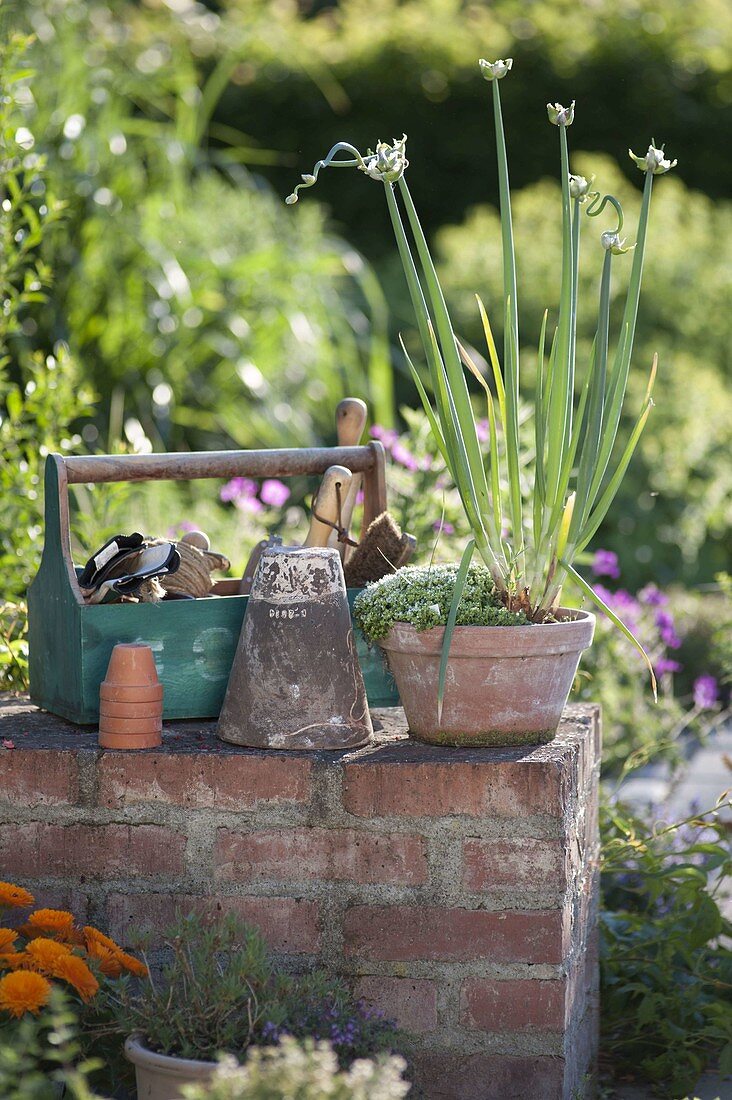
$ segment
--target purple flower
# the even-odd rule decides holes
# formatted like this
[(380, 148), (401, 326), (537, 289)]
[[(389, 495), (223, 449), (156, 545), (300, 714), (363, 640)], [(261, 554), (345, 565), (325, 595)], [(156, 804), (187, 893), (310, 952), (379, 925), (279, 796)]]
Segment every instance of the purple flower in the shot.
[(614, 579), (620, 578), (620, 572), (617, 554), (612, 551), (602, 549), (598, 549), (594, 555), (592, 563), (592, 569), (596, 576), (608, 576)]
[(263, 503), (274, 508), (279, 508), (284, 505), (291, 495), (290, 490), (284, 483), (276, 479), (265, 479), (262, 485), (260, 493), (260, 498)]
[(668, 648), (675, 649), (679, 648), (682, 644), (680, 639), (676, 632), (673, 617), (670, 612), (660, 610), (656, 613), (655, 620), (662, 641)]
[(489, 439), (490, 431), (489, 421), (487, 419), (483, 419), (476, 422), (476, 433), (477, 437), (480, 442), (485, 442)]
[(665, 606), (668, 602), (668, 598), (664, 593), (659, 590), (657, 586), (651, 583), (646, 586), (638, 592), (638, 597), (641, 602), (648, 606)]
[(655, 663), (655, 670), (656, 674), (659, 678), (667, 674), (673, 673), (681, 671), (683, 666), (678, 662), (672, 659), (662, 657)]
[(370, 433), (372, 437), (381, 441), (386, 448), (390, 448), (398, 441), (398, 434), (395, 430), (386, 428), (380, 425), (376, 424), (370, 428)]
[(719, 697), (719, 692), (717, 680), (712, 676), (708, 674), (704, 674), (695, 680), (693, 686), (693, 696), (695, 706), (701, 709), (711, 709), (715, 707)]
[(260, 513), (264, 510), (264, 506), (260, 500), (255, 496), (243, 496), (235, 499), (234, 504), (237, 509), (243, 513), (254, 514)]
[(455, 530), (454, 526), (448, 522), (438, 520), (434, 522), (432, 526), (434, 531), (439, 533), (441, 530), (443, 534), (448, 535), (454, 534)]
[(414, 455), (400, 442), (396, 441), (392, 446), (391, 451), (391, 455), (394, 461), (395, 461), (409, 470), (416, 471), (420, 469), (420, 464)]
[(220, 490), (220, 499), (224, 502), (233, 502), (237, 503), (244, 498), (255, 498), (257, 494), (258, 488), (257, 484), (254, 480), (244, 477), (234, 477)]

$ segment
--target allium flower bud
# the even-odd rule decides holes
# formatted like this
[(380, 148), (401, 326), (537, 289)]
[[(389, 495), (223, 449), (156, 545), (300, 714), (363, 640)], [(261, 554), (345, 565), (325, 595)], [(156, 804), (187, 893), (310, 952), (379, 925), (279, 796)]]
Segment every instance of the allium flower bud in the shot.
[(503, 79), (512, 68), (513, 62), (511, 57), (506, 59), (499, 59), (494, 62), (489, 62), (484, 59), (479, 59), (479, 65), (483, 75), (486, 80), (490, 81)]
[(601, 234), (601, 242), (604, 249), (614, 254), (618, 255), (626, 253), (636, 246), (634, 245), (625, 247), (625, 238), (621, 239), (618, 233), (613, 231), (607, 231)]
[(298, 202), (298, 197), (297, 193), (293, 192), (285, 198), (285, 203), (288, 205), (292, 205)]
[(629, 149), (629, 155), (634, 161), (639, 169), (645, 172), (651, 172), (654, 174), (664, 174), (674, 167), (678, 163), (675, 158), (672, 162), (664, 156), (663, 147), (659, 148), (650, 143), (647, 153), (641, 157), (636, 155)]
[(549, 121), (554, 125), (567, 127), (574, 121), (575, 103), (573, 100), (569, 107), (564, 107), (558, 103), (547, 103), (547, 109)]
[(408, 164), (405, 153), (406, 134), (400, 139), (394, 139), (391, 145), (378, 141), (375, 152), (368, 151), (363, 163), (359, 168), (371, 178), (384, 182), (392, 183), (397, 181), (403, 174)]
[(569, 188), (570, 196), (583, 202), (587, 201), (591, 187), (595, 178), (593, 175), (589, 180), (582, 176), (569, 174)]
[(313, 185), (316, 181), (316, 177), (312, 174), (302, 174), (301, 178), (304, 183), (308, 185)]

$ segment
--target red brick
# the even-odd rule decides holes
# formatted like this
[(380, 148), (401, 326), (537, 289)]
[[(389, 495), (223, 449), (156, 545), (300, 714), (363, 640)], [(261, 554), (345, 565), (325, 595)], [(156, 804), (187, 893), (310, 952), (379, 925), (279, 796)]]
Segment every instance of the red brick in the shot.
[(564, 1029), (567, 985), (563, 980), (497, 980), (481, 978), (473, 978), (465, 981), (461, 988), (461, 1026), (492, 1032), (510, 1032), (531, 1029), (560, 1032)]
[(388, 1018), (396, 1021), (399, 1027), (410, 1032), (418, 1033), (431, 1031), (437, 1028), (437, 993), (436, 982), (426, 979), (380, 977), (365, 977), (355, 985), (355, 995), (381, 1010)]
[(478, 893), (496, 888), (501, 889), (512, 887), (528, 888), (533, 887), (538, 889), (554, 887), (560, 892), (565, 887), (564, 855), (559, 841), (522, 838), (491, 840), (468, 838), (463, 845), (463, 885), (469, 891)]
[(110, 878), (178, 874), (184, 873), (185, 838), (173, 830), (153, 825), (64, 825), (35, 823), (0, 825), (0, 863), (5, 873), (33, 877), (59, 877), (75, 875)]
[(158, 753), (139, 755), (104, 754), (99, 763), (99, 804), (114, 807), (143, 803), (173, 804), (197, 809), (202, 808), (241, 811), (253, 810), (263, 803), (308, 803), (313, 761), (299, 757), (242, 753), (215, 755), (199, 753)]
[(556, 751), (556, 759), (511, 761), (492, 759), (479, 763), (460, 760), (437, 762), (407, 762), (369, 763), (368, 758), (345, 765), (344, 806), (348, 812), (361, 817), (395, 816), (451, 816), (460, 814), (475, 817), (495, 816), (513, 818), (542, 813), (560, 818), (564, 814), (567, 802), (567, 767), (563, 757), (573, 754), (566, 746)]
[(344, 921), (345, 950), (348, 955), (392, 961), (442, 960), (467, 961), (478, 959), (494, 962), (560, 963), (563, 957), (563, 923), (561, 910), (515, 912), (397, 906), (353, 906), (346, 914)]
[(363, 883), (390, 883), (416, 885), (426, 883), (428, 876), (424, 839), (412, 836), (380, 836), (349, 830), (331, 830), (319, 828), (263, 831), (241, 834), (219, 829), (215, 850), (216, 876), (218, 880), (239, 882), (276, 881), (342, 880)]
[(44, 750), (27, 750), (16, 744), (16, 748), (12, 750), (0, 750), (0, 799), (29, 806), (53, 804), (75, 804), (78, 799), (78, 764), (76, 755), (72, 752)]
[(110, 933), (128, 945), (140, 934), (153, 933), (155, 945), (161, 942), (161, 933), (175, 921), (177, 915), (193, 913), (212, 919), (233, 912), (243, 921), (258, 927), (273, 951), (290, 954), (314, 953), (319, 947), (318, 907), (316, 902), (279, 897), (249, 897), (239, 898), (175, 894), (131, 895), (116, 893), (107, 898), (107, 917)]
[(471, 1055), (432, 1051), (426, 1054), (416, 1053), (412, 1059), (415, 1069), (415, 1083), (432, 1100), (563, 1100), (571, 1094), (564, 1087), (564, 1063), (561, 1059), (545, 1056), (508, 1056), (481, 1054)]

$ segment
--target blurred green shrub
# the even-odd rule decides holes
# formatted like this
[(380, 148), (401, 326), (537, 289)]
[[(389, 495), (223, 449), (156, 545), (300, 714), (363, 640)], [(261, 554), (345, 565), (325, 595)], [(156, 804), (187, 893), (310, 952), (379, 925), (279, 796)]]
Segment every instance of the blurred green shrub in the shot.
[(247, 32), (265, 33), (266, 18), (257, 4), (230, 39), (209, 32), (221, 23), (213, 13), (154, 4), (143, 13), (135, 4), (70, 1), (60, 11), (53, 0), (29, 0), (22, 17), (38, 33), (37, 55), (43, 59), (24, 106), (39, 149), (48, 155), (49, 184), (67, 200), (66, 231), (47, 251), (57, 279), (43, 331), (63, 335), (101, 397), (104, 410), (115, 393), (125, 396), (122, 422), (135, 434), (137, 422), (156, 449), (315, 443), (332, 432), (334, 406), (348, 391), (370, 396), (381, 417), (391, 421), (391, 371), (385, 334), (386, 310), (378, 285), (355, 250), (328, 236), (319, 210), (290, 211), (238, 163), (273, 155), (250, 144), (237, 124), (224, 129), (225, 146), (209, 146), (209, 115), (248, 41)]
[[(577, 145), (623, 155), (628, 145), (645, 147), (653, 134), (681, 158), (678, 171), (685, 182), (716, 196), (727, 194), (731, 151), (720, 146), (720, 135), (729, 131), (732, 120), (732, 18), (726, 0), (594, 0), (591, 4), (569, 0), (491, 0), (340, 0), (336, 3), (286, 0), (276, 6), (277, 30), (257, 36), (215, 115), (216, 119), (233, 125), (246, 116), (250, 131), (268, 144), (276, 134), (278, 149), (294, 152), (309, 166), (323, 149), (345, 135), (359, 147), (406, 132), (410, 140), (412, 189), (425, 226), (431, 230), (460, 216), (468, 206), (496, 195), (493, 164), (485, 135), (488, 107), (476, 63), (478, 56), (515, 57), (521, 85), (504, 105), (507, 133), (523, 135), (509, 148), (516, 186), (540, 179), (553, 142), (542, 111), (548, 98), (566, 103), (575, 98), (580, 107), (575, 126)], [(338, 187), (338, 215), (347, 226), (359, 226), (353, 239), (371, 256), (384, 248), (389, 236), (375, 233), (373, 219), (365, 220), (358, 180), (323, 181), (323, 196), (333, 198)], [(233, 31), (248, 21), (253, 0), (228, 0), (218, 6), (223, 26)], [(266, 169), (284, 195), (291, 183), (278, 166)]]
[(688, 1097), (705, 1068), (718, 1062), (722, 1076), (732, 1073), (732, 1013), (729, 1006), (732, 983), (732, 953), (728, 947), (732, 926), (719, 909), (720, 889), (732, 869), (725, 827), (716, 814), (700, 814), (673, 824), (643, 821), (619, 803), (608, 803), (601, 810), (602, 849), (601, 970), (601, 1053), (613, 1073), (649, 1082), (658, 1096)]
[[(620, 553), (628, 584), (638, 586), (651, 578), (660, 582), (706, 580), (727, 565), (732, 528), (732, 392), (728, 381), (732, 376), (732, 316), (725, 304), (732, 293), (732, 203), (717, 203), (688, 189), (677, 179), (668, 178), (668, 187), (658, 190), (652, 218), (631, 377), (629, 415), (636, 416), (654, 350), (660, 359), (656, 402), (640, 444), (622, 484), (613, 516), (602, 528), (597, 542)], [(502, 319), (491, 305), (500, 300), (500, 223), (495, 209), (484, 205), (471, 211), (462, 225), (443, 228), (438, 236), (442, 280), (459, 329), (484, 352), (474, 294), (481, 292), (496, 330), (502, 332)], [(559, 187), (545, 179), (519, 192), (514, 203), (520, 306), (528, 345), (523, 359), (530, 378), (544, 309), (556, 312), (558, 286), (548, 259), (559, 248), (559, 228), (546, 214), (559, 204)], [(607, 157), (578, 153), (572, 168), (587, 177), (596, 172), (598, 186), (620, 197), (630, 224), (637, 215), (638, 195)], [(599, 293), (600, 233), (607, 225), (584, 219), (580, 276), (580, 298)], [(579, 316), (578, 356), (587, 358), (594, 334), (592, 316)], [(630, 268), (628, 263), (613, 292), (616, 315)]]

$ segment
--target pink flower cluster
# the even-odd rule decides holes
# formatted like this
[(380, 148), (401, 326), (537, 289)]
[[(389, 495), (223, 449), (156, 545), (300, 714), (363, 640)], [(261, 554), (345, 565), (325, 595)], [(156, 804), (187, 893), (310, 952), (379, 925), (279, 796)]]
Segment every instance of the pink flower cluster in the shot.
[(245, 477), (235, 477), (225, 484), (220, 492), (220, 500), (226, 503), (233, 503), (240, 511), (253, 514), (261, 512), (266, 508), (281, 508), (287, 501), (291, 494), (289, 488), (282, 482), (276, 479), (265, 479), (260, 487), (255, 480)]

